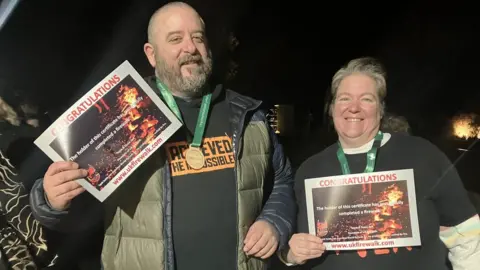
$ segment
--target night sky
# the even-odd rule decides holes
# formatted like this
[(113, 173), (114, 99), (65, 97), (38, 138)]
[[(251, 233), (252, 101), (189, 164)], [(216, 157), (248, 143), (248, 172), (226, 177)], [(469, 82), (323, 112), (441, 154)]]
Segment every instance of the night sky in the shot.
[[(231, 84), (236, 90), (270, 102), (310, 106), (314, 112), (321, 112), (325, 91), (334, 72), (351, 58), (368, 55), (378, 57), (386, 66), (389, 77), (387, 106), (390, 111), (403, 115), (415, 123), (417, 116), (432, 117), (449, 116), (461, 110), (472, 110), (479, 101), (479, 92), (476, 88), (476, 65), (479, 59), (477, 35), (480, 24), (474, 14), (469, 16), (468, 7), (461, 0), (442, 5), (434, 1), (421, 1), (408, 5), (364, 4), (348, 5), (344, 3), (322, 4), (316, 7), (311, 4), (273, 1), (190, 1), (204, 16), (217, 57), (224, 53), (222, 42), (228, 32), (233, 31), (240, 42), (232, 56), (239, 66), (238, 75)], [(56, 105), (52, 98), (70, 104), (72, 99), (85, 91), (110, 70), (127, 58), (143, 74), (148, 75), (152, 72), (143, 54), (142, 48), (149, 16), (163, 1), (122, 1), (21, 1), (0, 34), (0, 76), (10, 84), (39, 98), (48, 108), (53, 109)]]
[[(228, 85), (237, 91), (264, 100), (267, 105), (290, 104), (306, 112), (311, 111), (318, 126), (325, 126), (323, 119), (323, 108), (326, 90), (335, 71), (352, 58), (364, 56), (378, 57), (386, 65), (388, 76), (387, 111), (405, 116), (412, 126), (414, 133), (439, 143), (449, 126), (448, 121), (453, 115), (462, 112), (480, 112), (480, 92), (477, 84), (480, 42), (478, 38), (480, 22), (472, 11), (476, 9), (462, 0), (443, 4), (436, 1), (417, 1), (413, 4), (359, 2), (353, 5), (346, 2), (324, 2), (318, 6), (305, 2), (214, 0), (189, 1), (205, 19), (219, 72), (228, 56), (238, 64), (238, 75)], [(150, 15), (166, 1), (139, 0), (88, 1), (22, 1), (0, 32), (0, 79), (12, 89), (22, 90), (24, 96), (41, 104), (53, 119), (107, 74), (125, 60), (129, 60), (142, 75), (151, 75), (153, 71), (143, 55), (143, 45), (146, 40), (146, 29)], [(227, 53), (227, 37), (232, 32), (240, 42), (234, 53)], [(457, 158), (457, 153), (450, 157)]]

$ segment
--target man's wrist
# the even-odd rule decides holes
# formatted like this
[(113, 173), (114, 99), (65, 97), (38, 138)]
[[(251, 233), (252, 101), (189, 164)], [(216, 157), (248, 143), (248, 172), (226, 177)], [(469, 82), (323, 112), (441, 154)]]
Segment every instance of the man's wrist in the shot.
[(67, 212), (69, 207), (65, 208), (67, 209), (61, 210), (57, 209), (53, 207), (50, 203), (46, 193), (44, 191), (44, 199), (47, 206), (53, 211), (59, 212), (61, 213), (65, 213)]
[(256, 221), (261, 221), (266, 223), (271, 227), (274, 234), (278, 242), (280, 248), (280, 245), (281, 235), (279, 230), (272, 221), (262, 217), (258, 217)]

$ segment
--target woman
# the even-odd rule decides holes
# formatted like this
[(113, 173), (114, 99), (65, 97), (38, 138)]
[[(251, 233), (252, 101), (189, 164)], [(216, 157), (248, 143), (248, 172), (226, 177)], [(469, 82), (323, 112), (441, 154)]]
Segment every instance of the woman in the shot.
[[(303, 264), (303, 269), (340, 270), (346, 269), (365, 270), (418, 270), (446, 270), (445, 253), (445, 246), (449, 247), (449, 257), (455, 269), (470, 270), (477, 269), (480, 258), (479, 243), (480, 222), (475, 210), (469, 200), (456, 171), (444, 154), (428, 141), (417, 137), (399, 134), (380, 133), (380, 123), (384, 113), (386, 90), (385, 72), (379, 63), (371, 58), (359, 58), (351, 61), (334, 75), (331, 86), (332, 100), (329, 112), (338, 136), (338, 142), (310, 158), (301, 165), (296, 174), (296, 194), (299, 206), (297, 234), (293, 235), (289, 243), (289, 249), (281, 255), (288, 265)], [(329, 222), (319, 221), (314, 226), (318, 231), (309, 235), (305, 188), (305, 179), (340, 175), (396, 170), (413, 168), (417, 212), (421, 245), (412, 247), (408, 246), (398, 246), (394, 248), (354, 250), (346, 251), (325, 250), (321, 237), (331, 233), (328, 228), (332, 226)], [(377, 198), (371, 197), (381, 193), (369, 184), (356, 185), (362, 198)], [(330, 197), (330, 204), (334, 201), (341, 202), (343, 198), (357, 198), (357, 193), (336, 193)], [(368, 234), (382, 229), (375, 223), (364, 232)], [(358, 223), (359, 216), (351, 216), (344, 221), (348, 224)], [(351, 233), (358, 229), (351, 226), (345, 226), (345, 233)]]

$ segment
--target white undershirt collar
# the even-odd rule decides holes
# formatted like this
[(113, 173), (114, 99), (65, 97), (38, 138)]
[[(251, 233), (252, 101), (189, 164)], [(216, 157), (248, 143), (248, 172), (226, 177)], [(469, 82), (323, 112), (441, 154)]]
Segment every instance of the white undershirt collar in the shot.
[[(366, 153), (371, 149), (374, 142), (374, 139), (372, 139), (372, 140), (365, 144), (359, 147), (346, 149), (343, 149), (345, 154), (351, 154), (349, 155), (355, 154)], [(390, 139), (391, 138), (391, 134), (389, 133), (384, 133), (383, 140), (382, 138), (381, 146), (382, 146), (387, 143)]]

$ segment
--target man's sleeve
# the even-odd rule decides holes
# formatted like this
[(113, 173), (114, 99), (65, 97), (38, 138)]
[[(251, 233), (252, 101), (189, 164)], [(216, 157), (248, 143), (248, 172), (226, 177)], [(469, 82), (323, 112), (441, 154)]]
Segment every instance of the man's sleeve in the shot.
[(297, 199), (298, 208), (297, 223), (296, 222), (297, 229), (297, 233), (309, 233), (307, 214), (306, 200), (305, 195), (305, 187), (304, 183), (305, 179), (303, 172), (302, 167), (300, 167), (295, 176), (295, 195)]
[[(296, 223), (296, 231), (293, 233), (308, 233), (308, 226), (306, 206), (305, 193), (304, 180), (304, 176), (302, 172), (302, 167), (300, 167), (295, 174), (295, 180), (294, 187), (296, 200), (298, 207), (298, 213)], [(278, 256), (281, 262), (288, 266), (295, 266), (296, 264), (287, 262), (287, 254), (289, 250), (288, 246), (278, 252)]]
[(30, 203), (33, 216), (44, 226), (52, 230), (66, 233), (84, 231), (98, 224), (102, 219), (103, 209), (99, 203), (95, 202), (93, 196), (84, 193), (73, 199), (70, 207), (68, 211), (59, 211), (52, 208), (46, 199), (43, 187), (43, 179), (39, 179), (34, 184), (30, 192)]
[(46, 200), (45, 195), (43, 188), (43, 179), (38, 179), (34, 184), (30, 192), (30, 203), (33, 215), (42, 225), (48, 228), (53, 230), (57, 230), (56, 226), (62, 218), (66, 216), (69, 213), (66, 211), (58, 211), (51, 208)]
[(294, 183), (293, 174), (290, 162), (283, 152), (283, 147), (279, 142), (276, 135), (267, 123), (266, 124), (268, 129), (273, 151), (272, 160), (272, 164), (274, 176), (274, 180), (272, 192), (267, 201), (258, 219), (266, 220), (275, 227), (279, 235), (279, 249), (282, 249), (288, 242), (293, 233), (296, 220), (296, 205), (293, 187)]

